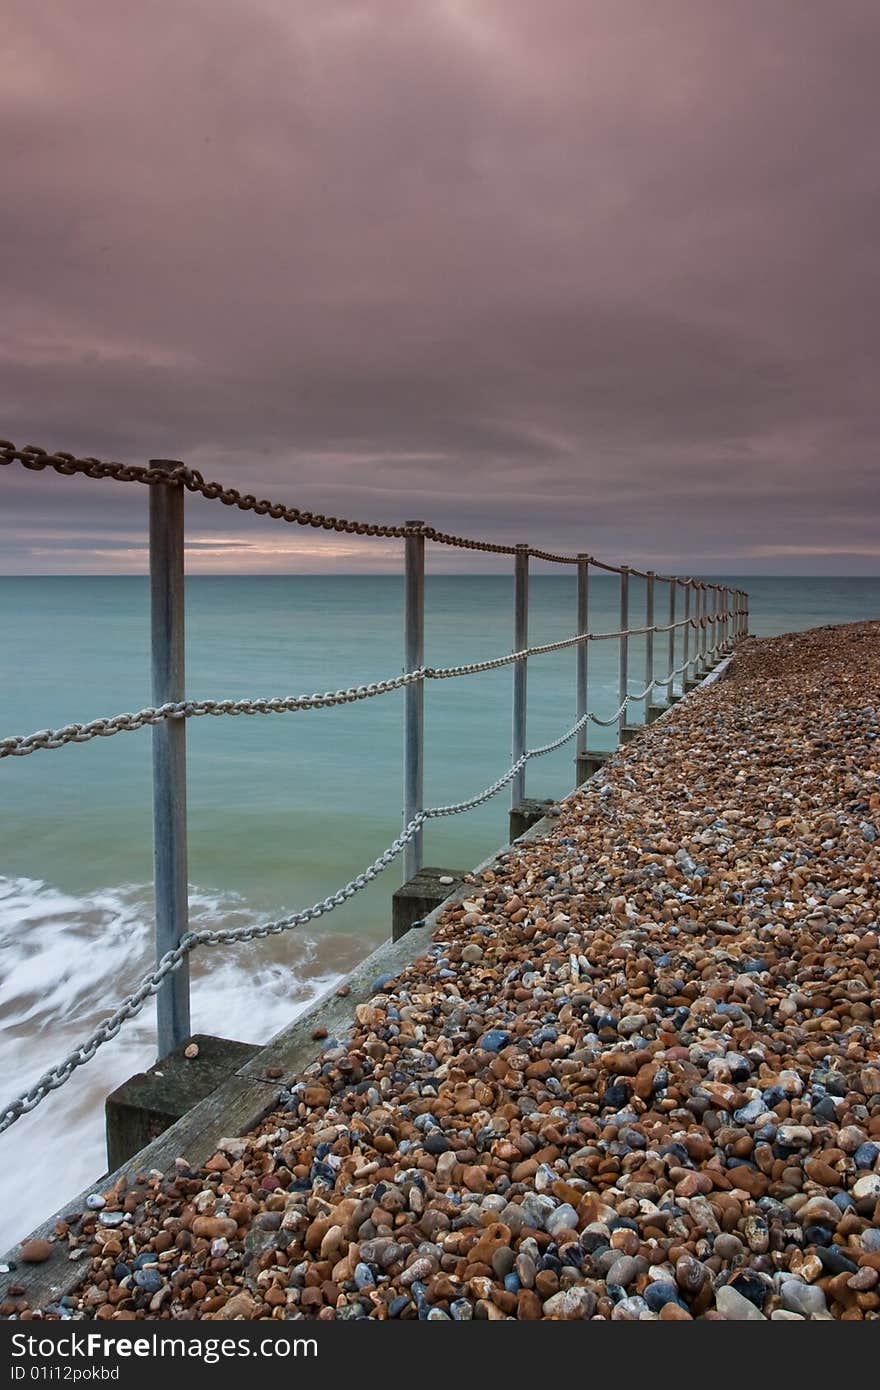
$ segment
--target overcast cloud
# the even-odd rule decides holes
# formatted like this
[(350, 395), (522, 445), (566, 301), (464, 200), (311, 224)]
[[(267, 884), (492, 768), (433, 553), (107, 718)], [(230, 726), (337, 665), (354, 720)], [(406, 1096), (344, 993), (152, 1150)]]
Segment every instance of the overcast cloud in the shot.
[[(876, 467), (880, 389), (878, 82), (880, 8), (875, 0), (217, 0), (6, 0), (0, 122), (4, 177), (0, 229), (3, 270), (0, 433), (15, 441), (134, 461), (172, 455), (250, 490), (312, 508), (378, 520), (423, 517), (437, 526), (696, 573), (880, 573)], [(143, 569), (146, 502), (142, 489), (7, 470), (0, 473), (0, 573)], [(194, 499), (188, 507), (194, 571), (392, 567), (397, 551), (251, 519)], [(437, 563), (462, 569), (473, 557), (449, 551)]]

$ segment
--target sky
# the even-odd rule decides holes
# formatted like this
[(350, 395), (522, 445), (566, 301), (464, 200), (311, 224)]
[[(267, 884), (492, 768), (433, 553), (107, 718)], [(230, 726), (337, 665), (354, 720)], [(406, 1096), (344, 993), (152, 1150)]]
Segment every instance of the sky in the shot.
[[(440, 528), (685, 573), (880, 573), (878, 506), (880, 155), (880, 8), (875, 0), (201, 0), (6, 0), (0, 114), (3, 195), (0, 201), (0, 435), (15, 442), (134, 462), (172, 456), (250, 492), (300, 506), (378, 522), (421, 518)], [(0, 469), (0, 573), (139, 572), (146, 568), (144, 488)], [(306, 531), (192, 498), (187, 504), (188, 564), (192, 572), (382, 570), (398, 566), (400, 546)], [(430, 560), (438, 569), (498, 569), (499, 560), (446, 550)]]

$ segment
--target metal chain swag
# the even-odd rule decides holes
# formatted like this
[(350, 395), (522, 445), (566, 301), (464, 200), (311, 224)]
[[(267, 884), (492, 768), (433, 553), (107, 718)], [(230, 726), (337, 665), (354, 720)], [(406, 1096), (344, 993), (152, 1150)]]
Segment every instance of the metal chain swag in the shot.
[[(689, 660), (662, 679), (652, 679), (642, 692), (628, 694), (609, 720), (587, 710), (571, 728), (550, 743), (524, 751), (499, 779), (465, 801), (419, 811), (381, 855), (340, 889), (303, 910), (271, 922), (248, 927), (187, 932), (83, 1043), (0, 1111), (0, 1133), (37, 1106), (112, 1039), (196, 948), (245, 942), (280, 934), (332, 912), (364, 888), (390, 865), (430, 820), (464, 813), (491, 799), (513, 780), (529, 760), (547, 755), (572, 739), (591, 721), (603, 727), (615, 723), (631, 704), (646, 698), (656, 686), (667, 685), (692, 664)], [(701, 615), (668, 624), (603, 633), (582, 632), (555, 642), (529, 647), (492, 659), (450, 667), (421, 666), (395, 677), (331, 692), (263, 699), (183, 701), (147, 707), (139, 711), (0, 740), (0, 757), (19, 757), (182, 718), (268, 714), (323, 708), (364, 700), (429, 680), (444, 680), (485, 672), (587, 642), (634, 636), (648, 632), (673, 632), (679, 627), (716, 632), (716, 643), (703, 649), (704, 658), (726, 649), (718, 622), (729, 614), (706, 614), (705, 604)], [(510, 556), (525, 550), (534, 558), (553, 563), (578, 564), (584, 559), (604, 570), (618, 574), (621, 568), (587, 557), (574, 557), (536, 549), (474, 540), (439, 531), (427, 525), (391, 525), (357, 522), (274, 503), (205, 479), (199, 471), (185, 466), (160, 470), (62, 453), (50, 453), (33, 445), (19, 449), (7, 441), (0, 441), (0, 466), (17, 463), (34, 472), (50, 468), (64, 476), (81, 474), (90, 478), (139, 483), (149, 487), (180, 485), (204, 498), (294, 524), (363, 536), (404, 539), (418, 537), (440, 544)], [(676, 577), (650, 576), (674, 584)], [(630, 568), (628, 572), (647, 578), (647, 573)]]
[[(64, 476), (82, 474), (90, 478), (139, 483), (148, 486), (175, 486), (181, 483), (189, 491), (244, 511), (250, 511), (289, 523), (353, 535), (400, 539), (419, 535), (438, 544), (496, 554), (516, 555), (517, 546), (468, 538), (441, 531), (427, 524), (414, 527), (397, 524), (370, 523), (340, 518), (258, 498), (216, 481), (207, 481), (200, 471), (185, 465), (162, 472), (142, 466), (100, 460), (91, 456), (79, 458), (68, 452), (49, 452), (35, 445), (27, 445), (19, 449), (11, 441), (0, 440), (0, 467), (18, 463), (30, 471), (42, 471), (49, 468)], [(579, 557), (527, 547), (529, 556), (546, 562), (576, 565)], [(590, 563), (608, 572), (619, 573), (621, 568), (589, 556)], [(678, 577), (655, 574), (654, 579), (663, 582), (675, 582)], [(629, 567), (629, 574), (645, 578), (648, 572)]]
[(186, 933), (174, 950), (167, 952), (133, 992), (120, 1002), (112, 1014), (82, 1043), (0, 1111), (0, 1133), (38, 1106), (49, 1094), (66, 1083), (77, 1069), (92, 1059), (102, 1045), (116, 1036), (125, 1022), (140, 1013), (147, 1000), (156, 994), (161, 984), (197, 947), (238, 944), (281, 934), (320, 917), (345, 903), (374, 880), (396, 859), (422, 826), (430, 820), (464, 813), (489, 800), (504, 788), (527, 761), (550, 753), (574, 737), (584, 722), (582, 718), (559, 738), (551, 743), (529, 750), (492, 784), (468, 800), (432, 808), (419, 813), (381, 855), (340, 889), (309, 907), (284, 918), (254, 926)]
[[(580, 634), (551, 643), (534, 646), (493, 659), (446, 668), (422, 667), (399, 676), (335, 691), (288, 697), (186, 701), (147, 707), (137, 711), (17, 736), (0, 738), (0, 758), (25, 756), (37, 751), (57, 749), (71, 743), (83, 744), (99, 737), (106, 738), (121, 732), (131, 732), (167, 719), (270, 714), (325, 708), (359, 701), (400, 689), (421, 680), (445, 680), (494, 670), (533, 656), (559, 651), (586, 641), (602, 640), (622, 635), (616, 633)], [(670, 678), (654, 679), (642, 692), (628, 696), (627, 703), (638, 703), (657, 686), (666, 684)], [(685, 670), (689, 662), (670, 673), (672, 679)], [(598, 724), (607, 723), (591, 712), (588, 717)], [(623, 710), (621, 706), (608, 724), (613, 723)], [(636, 634), (643, 629), (628, 629), (626, 635)], [(697, 620), (686, 620), (690, 626), (698, 626)]]

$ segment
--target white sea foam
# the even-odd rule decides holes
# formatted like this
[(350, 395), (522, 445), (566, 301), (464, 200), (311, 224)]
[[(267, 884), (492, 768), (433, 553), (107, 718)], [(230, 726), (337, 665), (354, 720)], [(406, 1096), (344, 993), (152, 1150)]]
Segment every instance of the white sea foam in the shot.
[[(0, 878), (0, 1102), (14, 1097), (85, 1038), (150, 967), (153, 955), (151, 894), (142, 884), (102, 890), (78, 898), (37, 880)], [(155, 1061), (155, 1005), (153, 1000), (60, 1089), (0, 1136), (0, 1250), (5, 1249), (106, 1171), (103, 1100), (119, 1083)], [(315, 938), (296, 934), (286, 940), (201, 951), (193, 961), (193, 1031), (264, 1043), (342, 976), (321, 963)], [(190, 918), (194, 928), (244, 925), (258, 919), (236, 896), (191, 891)]]

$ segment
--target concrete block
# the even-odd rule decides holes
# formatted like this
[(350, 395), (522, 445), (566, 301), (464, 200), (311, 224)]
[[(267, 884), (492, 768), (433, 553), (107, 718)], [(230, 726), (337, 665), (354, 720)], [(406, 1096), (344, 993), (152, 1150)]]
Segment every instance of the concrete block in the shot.
[[(111, 1172), (160, 1135), (187, 1112), (213, 1092), (234, 1072), (260, 1050), (258, 1046), (232, 1040), (196, 1034), (147, 1071), (132, 1076), (107, 1097), (105, 1109), (108, 1167)], [(198, 1056), (186, 1058), (184, 1050), (192, 1044), (198, 1045)]]
[(468, 871), (463, 871), (432, 867), (423, 867), (418, 873), (395, 892), (392, 899), (392, 940), (397, 941), (408, 932), (415, 922), (423, 920), (444, 901), (461, 887)]
[(558, 803), (551, 799), (526, 799), (511, 809), (509, 819), (510, 839), (511, 843), (516, 840), (535, 824), (546, 817), (559, 814)]
[(576, 786), (580, 786), (601, 769), (604, 764), (612, 755), (612, 750), (587, 750), (576, 757)]

